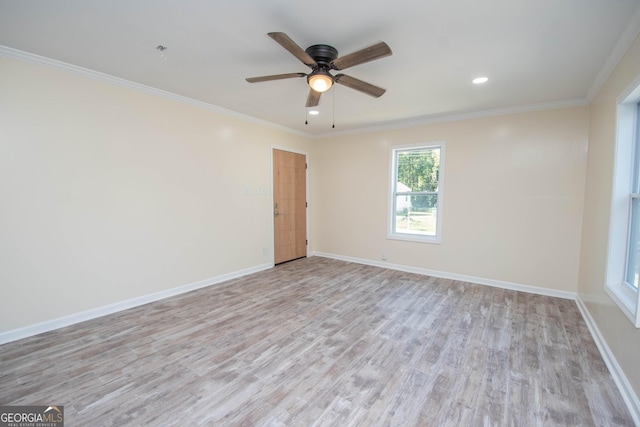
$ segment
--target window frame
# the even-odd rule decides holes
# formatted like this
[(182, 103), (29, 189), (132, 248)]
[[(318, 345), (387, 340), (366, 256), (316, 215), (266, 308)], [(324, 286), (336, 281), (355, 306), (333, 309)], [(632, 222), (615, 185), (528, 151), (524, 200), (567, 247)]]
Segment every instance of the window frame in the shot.
[(626, 281), (631, 248), (632, 210), (632, 202), (634, 198), (638, 198), (638, 175), (640, 164), (640, 75), (630, 87), (617, 99), (616, 120), (616, 133), (613, 181), (608, 249), (606, 270), (605, 291), (621, 310), (631, 321), (636, 328), (640, 328), (640, 291)]
[[(444, 191), (445, 141), (436, 141), (436, 142), (395, 145), (389, 147), (389, 189), (388, 212), (387, 238), (393, 240), (398, 240), (437, 244), (442, 243), (442, 227)], [(435, 236), (429, 235), (405, 233), (401, 233), (395, 232), (396, 207), (397, 183), (397, 153), (401, 152), (423, 150), (430, 150), (439, 148), (440, 152), (438, 175), (438, 186), (436, 192), (399, 192), (405, 194), (436, 195), (437, 199), (436, 204), (436, 231)]]

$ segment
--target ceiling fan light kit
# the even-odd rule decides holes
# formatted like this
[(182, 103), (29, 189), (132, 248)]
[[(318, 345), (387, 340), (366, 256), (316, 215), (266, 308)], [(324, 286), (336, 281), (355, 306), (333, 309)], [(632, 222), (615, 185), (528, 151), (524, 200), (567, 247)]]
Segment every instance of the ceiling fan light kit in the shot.
[(282, 79), (302, 77), (306, 76), (310, 89), (305, 107), (314, 107), (318, 105), (321, 93), (330, 89), (335, 82), (377, 98), (386, 92), (386, 90), (358, 79), (342, 74), (332, 75), (329, 70), (341, 70), (390, 55), (392, 51), (386, 43), (382, 42), (338, 58), (338, 50), (331, 46), (322, 44), (313, 45), (304, 50), (283, 32), (273, 32), (267, 34), (304, 64), (312, 69), (311, 73), (292, 73), (246, 78), (247, 82), (252, 83)]
[(333, 83), (333, 78), (328, 71), (315, 71), (306, 78), (311, 89), (321, 93), (327, 91), (332, 87)]

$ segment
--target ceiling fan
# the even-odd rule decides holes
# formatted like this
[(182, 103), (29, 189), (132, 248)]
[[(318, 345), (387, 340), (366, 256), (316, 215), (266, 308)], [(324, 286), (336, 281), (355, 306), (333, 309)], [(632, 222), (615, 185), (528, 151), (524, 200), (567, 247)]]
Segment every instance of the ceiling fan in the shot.
[(350, 67), (391, 55), (392, 51), (386, 43), (382, 42), (338, 58), (338, 52), (334, 47), (323, 44), (313, 45), (304, 50), (283, 32), (272, 32), (267, 34), (303, 63), (313, 70), (308, 74), (300, 72), (247, 78), (247, 82), (252, 83), (283, 79), (306, 77), (310, 88), (305, 107), (313, 107), (318, 105), (321, 93), (331, 88), (334, 82), (377, 98), (386, 93), (384, 89), (341, 73), (332, 76), (330, 70), (343, 70)]

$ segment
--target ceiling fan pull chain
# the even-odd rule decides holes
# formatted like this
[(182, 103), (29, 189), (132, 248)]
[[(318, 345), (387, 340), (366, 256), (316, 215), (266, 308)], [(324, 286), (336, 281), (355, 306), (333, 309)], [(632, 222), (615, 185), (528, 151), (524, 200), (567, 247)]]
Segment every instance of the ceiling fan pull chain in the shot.
[[(305, 125), (308, 125), (308, 111), (309, 111), (307, 107), (305, 105)], [(304, 93), (305, 95), (306, 97), (306, 89)]]
[(332, 129), (335, 129), (335, 105), (336, 93), (337, 89), (335, 86), (333, 89), (333, 110), (332, 125)]

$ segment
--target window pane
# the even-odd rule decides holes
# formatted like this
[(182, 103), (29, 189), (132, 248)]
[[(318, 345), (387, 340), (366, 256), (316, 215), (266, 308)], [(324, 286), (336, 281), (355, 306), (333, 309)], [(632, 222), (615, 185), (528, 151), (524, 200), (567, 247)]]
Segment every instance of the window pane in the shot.
[(437, 206), (437, 195), (404, 195), (396, 197), (395, 233), (418, 234), (422, 235), (435, 236), (436, 232)]
[(631, 285), (636, 289), (638, 289), (640, 274), (640, 198), (633, 198), (632, 201), (631, 215), (632, 215), (629, 237), (629, 244), (627, 264), (626, 282)]
[(438, 180), (440, 153), (440, 149), (418, 149), (420, 150), (402, 151), (398, 152), (397, 163), (397, 180), (398, 184), (397, 191), (411, 191), (415, 192), (422, 191), (428, 191), (433, 192), (437, 191), (438, 185)]
[(638, 118), (640, 118), (640, 102), (638, 102), (636, 106), (636, 119), (635, 140), (633, 158), (635, 160), (632, 167), (634, 168), (633, 189), (632, 193), (640, 193), (640, 164), (639, 160), (640, 152), (640, 126)]

